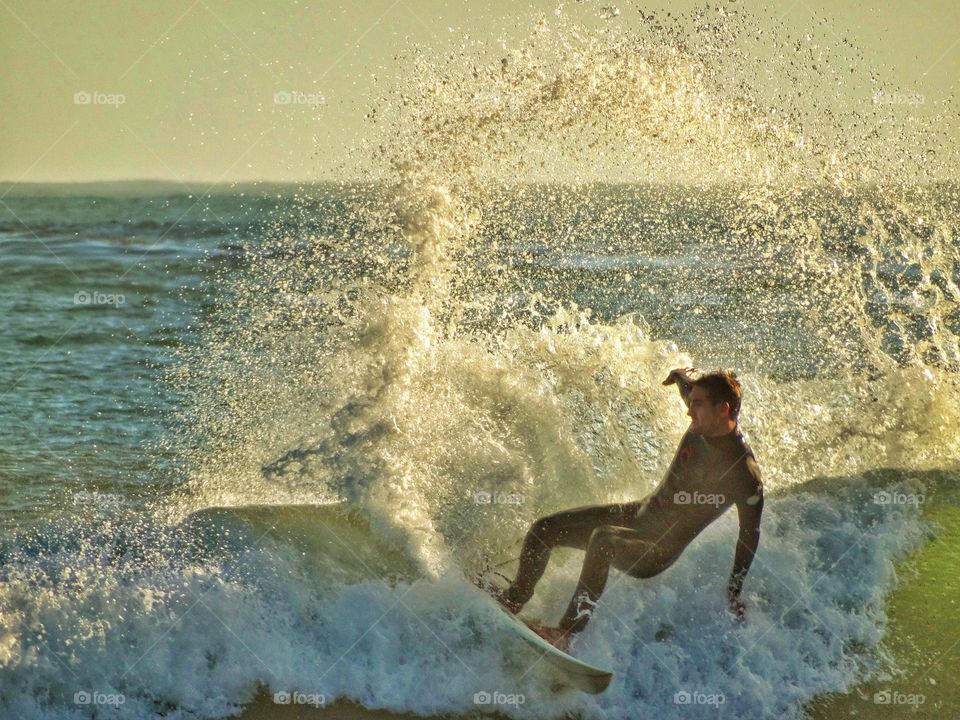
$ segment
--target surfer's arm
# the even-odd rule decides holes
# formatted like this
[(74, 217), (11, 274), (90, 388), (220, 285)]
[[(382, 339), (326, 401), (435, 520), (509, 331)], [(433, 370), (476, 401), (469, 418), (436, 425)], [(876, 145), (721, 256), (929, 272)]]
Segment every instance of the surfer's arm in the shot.
[(685, 404), (689, 407), (689, 397), (691, 389), (690, 374), (696, 372), (697, 368), (677, 368), (670, 371), (667, 377), (662, 384), (666, 386), (673, 384), (677, 384), (681, 396)]
[(742, 590), (744, 580), (753, 561), (760, 539), (760, 526), (763, 507), (762, 484), (754, 494), (737, 504), (739, 523), (739, 532), (733, 567), (728, 585), (728, 595), (731, 600), (738, 598)]

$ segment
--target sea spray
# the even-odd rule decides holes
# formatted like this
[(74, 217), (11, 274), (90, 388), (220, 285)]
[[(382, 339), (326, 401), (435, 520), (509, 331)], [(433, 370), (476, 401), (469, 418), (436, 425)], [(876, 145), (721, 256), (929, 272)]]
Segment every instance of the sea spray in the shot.
[[(374, 151), (378, 184), (354, 194), (341, 237), (275, 237), (270, 261), (228, 282), (241, 299), (244, 316), (219, 318), (209, 329), (210, 347), (194, 365), (212, 394), (197, 393), (204, 438), (230, 451), (201, 454), (182, 513), (214, 503), (347, 500), (436, 573), (467, 528), (493, 521), (489, 510), (462, 504), (478, 487), (522, 494), (531, 501), (507, 514), (513, 534), (537, 514), (569, 504), (643, 495), (684, 425), (675, 405), (659, 391), (657, 373), (689, 361), (737, 367), (745, 379), (756, 450), (772, 461), (768, 481), (775, 487), (838, 469), (833, 457), (860, 458), (872, 434), (885, 449), (911, 428), (881, 418), (867, 385), (899, 387), (902, 374), (922, 378), (905, 404), (919, 407), (956, 393), (956, 270), (951, 265), (956, 193), (948, 185), (905, 185), (934, 173), (931, 160), (901, 174), (901, 185), (880, 184), (885, 157), (847, 146), (843, 122), (889, 123), (888, 108), (874, 104), (819, 119), (800, 95), (826, 77), (855, 84), (865, 78), (840, 79), (847, 49), (818, 40), (759, 37), (744, 15), (704, 10), (682, 19), (644, 16), (639, 24), (587, 28), (564, 16), (538, 19), (528, 37), (508, 48), (468, 41), (445, 57), (413, 50), (408, 72), (370, 115), (382, 140)], [(783, 72), (765, 84), (748, 74), (770, 41), (781, 54), (772, 66)], [(277, 312), (277, 287), (298, 312), (279, 325), (257, 320)], [(866, 428), (836, 435), (831, 416), (862, 419)], [(611, 271), (595, 272), (585, 263), (598, 256), (621, 258)], [(893, 462), (911, 464), (908, 451), (885, 453)], [(592, 182), (600, 178), (643, 183), (633, 187)], [(218, 410), (225, 386), (230, 391), (228, 411)], [(608, 338), (624, 357), (606, 355)], [(533, 417), (544, 429), (531, 438)], [(790, 462), (774, 462), (787, 449)]]

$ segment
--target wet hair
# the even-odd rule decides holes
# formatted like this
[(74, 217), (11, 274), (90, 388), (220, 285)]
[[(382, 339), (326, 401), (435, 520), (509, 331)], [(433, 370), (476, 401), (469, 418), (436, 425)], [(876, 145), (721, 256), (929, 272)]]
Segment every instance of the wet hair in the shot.
[(740, 410), (742, 394), (741, 387), (736, 375), (733, 371), (723, 369), (704, 374), (691, 382), (691, 387), (702, 387), (707, 393), (711, 401), (715, 404), (725, 401), (729, 405), (731, 418), (737, 421)]

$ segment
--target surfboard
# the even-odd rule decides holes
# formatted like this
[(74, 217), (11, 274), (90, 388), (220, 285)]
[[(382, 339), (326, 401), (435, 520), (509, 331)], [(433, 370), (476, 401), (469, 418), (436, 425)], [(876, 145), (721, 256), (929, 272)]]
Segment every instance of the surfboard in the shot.
[(477, 589), (501, 611), (502, 628), (520, 638), (533, 648), (541, 653), (542, 659), (550, 665), (564, 684), (590, 694), (598, 694), (607, 689), (613, 677), (613, 673), (580, 660), (556, 647), (545, 640), (520, 619), (504, 608), (482, 588)]

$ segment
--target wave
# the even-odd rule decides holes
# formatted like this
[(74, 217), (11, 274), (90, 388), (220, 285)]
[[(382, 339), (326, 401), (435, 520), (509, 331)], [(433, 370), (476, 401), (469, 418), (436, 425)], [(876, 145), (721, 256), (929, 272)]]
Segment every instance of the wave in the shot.
[[(535, 660), (492, 630), (497, 608), (479, 598), (456, 569), (428, 578), (394, 546), (384, 544), (357, 513), (341, 507), (235, 507), (198, 511), (173, 530), (161, 530), (117, 507), (103, 513), (113, 526), (63, 530), (59, 538), (4, 548), (0, 658), (4, 711), (25, 718), (60, 718), (82, 714), (74, 695), (122, 696), (118, 717), (226, 717), (252, 698), (258, 687), (355, 700), (369, 707), (424, 714), (473, 712), (475, 693), (492, 691), (525, 696), (525, 704), (503, 709), (507, 716), (618, 718), (625, 705), (667, 717), (686, 717), (692, 709), (676, 705), (676, 693), (713, 694), (739, 715), (799, 718), (802, 703), (820, 692), (844, 689), (866, 673), (890, 667), (878, 644), (885, 626), (884, 598), (896, 581), (892, 564), (930, 536), (917, 503), (878, 503), (877, 496), (931, 497), (957, 489), (957, 477), (888, 471), (826, 478), (816, 487), (771, 495), (766, 513), (761, 553), (747, 583), (748, 622), (735, 626), (723, 611), (724, 568), (731, 562), (737, 529), (729, 517), (708, 528), (671, 569), (644, 583), (615, 573), (596, 616), (576, 647), (585, 660), (614, 668), (615, 680), (605, 695), (554, 694)], [(579, 573), (579, 553), (558, 554), (528, 612), (549, 620), (560, 613)]]

